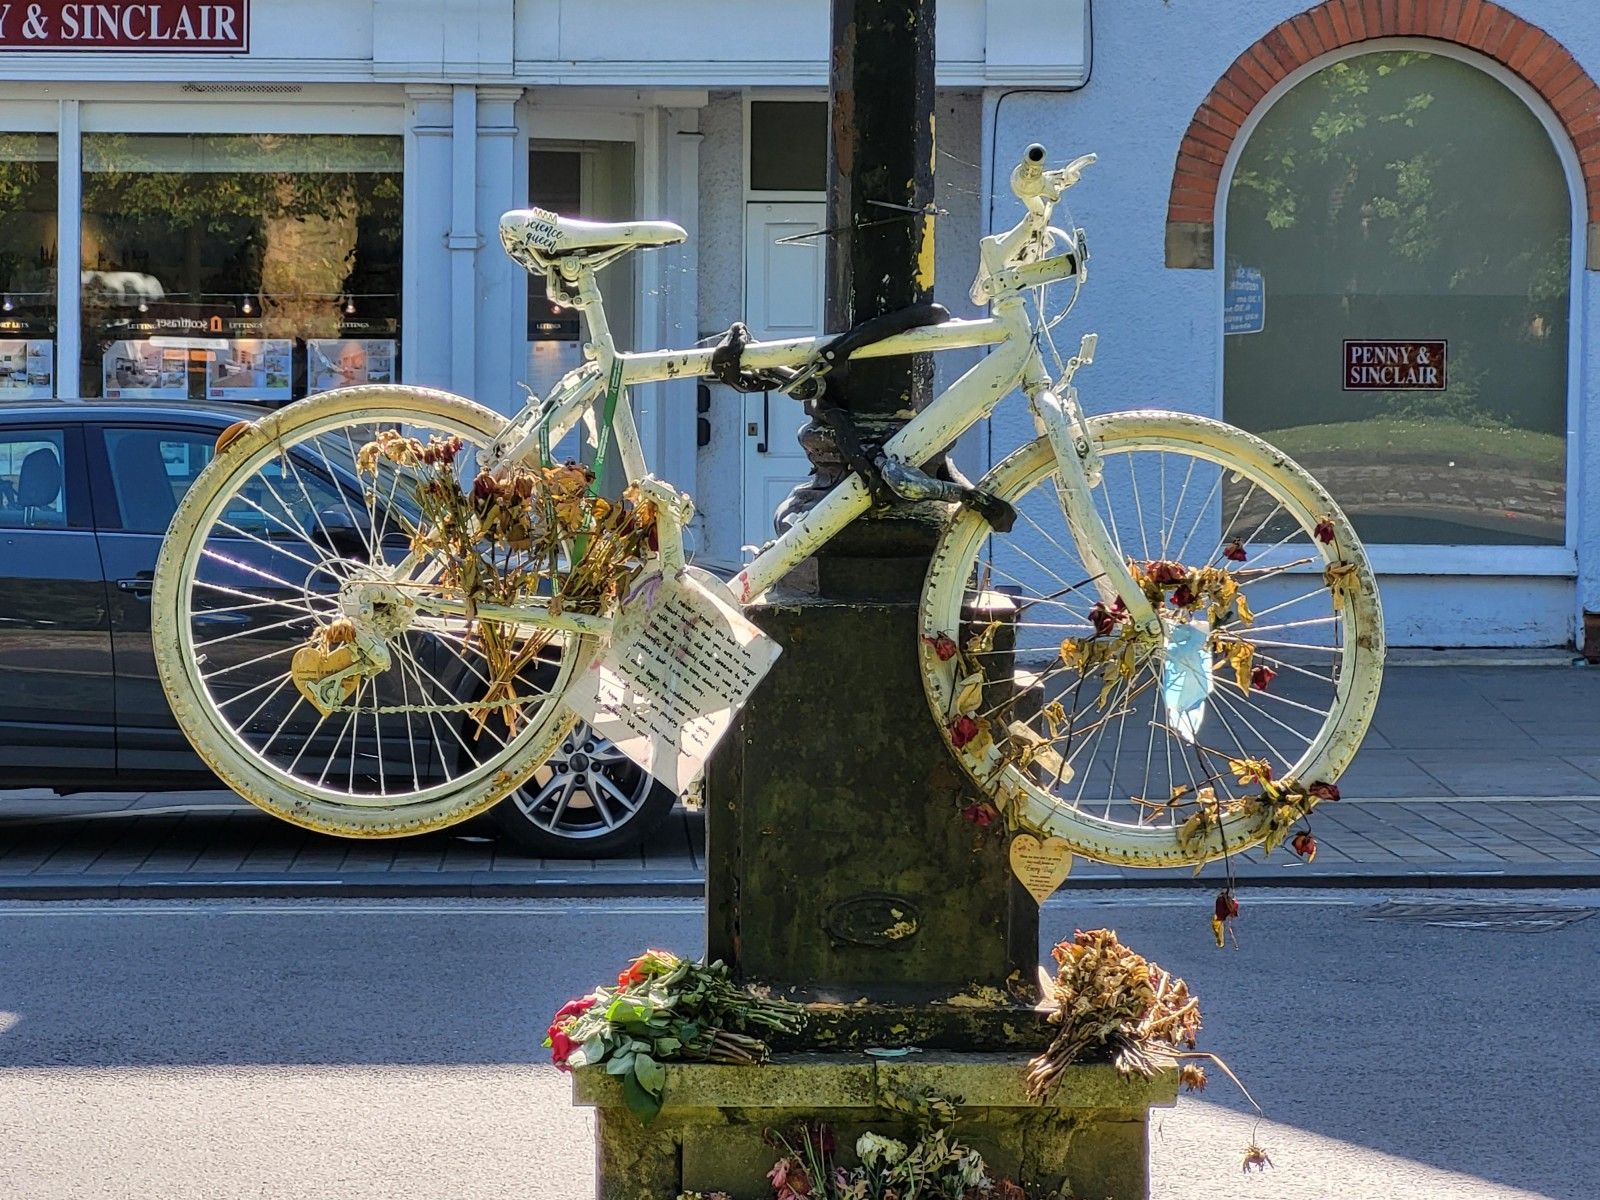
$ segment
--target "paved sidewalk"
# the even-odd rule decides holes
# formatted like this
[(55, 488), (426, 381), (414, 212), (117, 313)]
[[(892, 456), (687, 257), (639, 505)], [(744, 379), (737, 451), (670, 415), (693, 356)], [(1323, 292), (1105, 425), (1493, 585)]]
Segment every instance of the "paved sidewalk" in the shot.
[[(1313, 865), (1282, 849), (1265, 859), (1253, 851), (1234, 864), (1241, 881), (1282, 886), (1600, 886), (1600, 669), (1555, 666), (1397, 667), (1389, 671), (1374, 727), (1356, 763), (1340, 782), (1346, 800), (1320, 806), (1312, 820), (1321, 848)], [(677, 813), (658, 837), (632, 856), (606, 860), (544, 860), (519, 854), (478, 824), (406, 840), (351, 842), (303, 831), (260, 813), (227, 792), (53, 797), (43, 792), (0, 792), (0, 899), (192, 896), (357, 896), (700, 895), (703, 886), (704, 826), (697, 814)], [(1067, 886), (1214, 886), (1223, 869), (1217, 863), (1200, 873), (1121, 869), (1079, 861)]]

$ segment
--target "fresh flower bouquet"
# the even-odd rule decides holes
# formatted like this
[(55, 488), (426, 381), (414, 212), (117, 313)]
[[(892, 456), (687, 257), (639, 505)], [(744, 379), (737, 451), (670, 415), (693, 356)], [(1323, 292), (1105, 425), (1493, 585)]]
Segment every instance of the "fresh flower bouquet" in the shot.
[(720, 960), (709, 964), (690, 962), (664, 950), (648, 950), (621, 972), (614, 988), (603, 987), (560, 1008), (549, 1026), (545, 1042), (558, 1069), (605, 1065), (607, 1073), (621, 1077), (626, 1104), (643, 1119), (652, 1120), (661, 1108), (665, 1075), (663, 1061), (680, 1060), (751, 1066), (765, 1061), (771, 1052), (763, 1036), (773, 1032), (793, 1034), (802, 1028), (806, 1016), (800, 1005), (759, 995), (733, 982), (730, 970)]

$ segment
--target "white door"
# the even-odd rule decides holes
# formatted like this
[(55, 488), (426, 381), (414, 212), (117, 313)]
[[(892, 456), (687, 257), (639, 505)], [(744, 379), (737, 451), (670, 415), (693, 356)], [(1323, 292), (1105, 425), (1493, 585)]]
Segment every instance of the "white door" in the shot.
[[(778, 240), (821, 229), (826, 214), (824, 201), (754, 202), (747, 204), (746, 237), (746, 323), (754, 339), (764, 340), (806, 336), (823, 332), (825, 248), (821, 237), (778, 245)], [(776, 391), (767, 396), (757, 392), (743, 396), (745, 420), (742, 465), (742, 542), (747, 545), (760, 545), (774, 537), (773, 514), (792, 489), (810, 477), (810, 465), (796, 438), (807, 419), (800, 403)]]

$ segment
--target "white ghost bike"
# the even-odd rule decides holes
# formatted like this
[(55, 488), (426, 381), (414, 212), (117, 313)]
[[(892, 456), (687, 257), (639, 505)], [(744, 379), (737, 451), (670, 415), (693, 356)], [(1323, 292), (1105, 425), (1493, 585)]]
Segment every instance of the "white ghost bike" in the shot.
[[(846, 333), (759, 343), (730, 334), (723, 346), (627, 354), (615, 348), (595, 276), (630, 250), (682, 241), (684, 231), (668, 222), (589, 223), (533, 209), (506, 214), (500, 230), (506, 249), (588, 319), (590, 359), (510, 420), (459, 396), (408, 386), (357, 386), (308, 397), (235, 431), (181, 502), (155, 573), (153, 627), (160, 673), (180, 725), (221, 778), (255, 804), (298, 824), (346, 836), (395, 836), (456, 823), (494, 804), (546, 762), (576, 718), (566, 698), (620, 627), (635, 627), (654, 593), (638, 585), (588, 610), (550, 601), (583, 552), (582, 539), (511, 603), (488, 604), (427, 552), (417, 469), (386, 461), (370, 472), (356, 460), (377, 429), (401, 430), (424, 445), (462, 440), (450, 464), (452, 487), (542, 466), (548, 447), (583, 422), (594, 442), (613, 437), (622, 469), (656, 519), (638, 578), (689, 578), (733, 608), (752, 603), (855, 517), (894, 497), (946, 505), (948, 518), (923, 588), (918, 654), (932, 716), (978, 792), (1020, 827), (1065, 839), (1076, 852), (1114, 863), (1155, 866), (1197, 863), (1286, 835), (1288, 824), (1335, 791), (1375, 707), (1385, 647), (1373, 571), (1350, 523), (1324, 489), (1289, 457), (1251, 434), (1204, 417), (1150, 408), (1085, 417), (1073, 377), (1093, 360), (1093, 334), (1064, 363), (1053, 347), (1047, 288), (1087, 280), (1084, 232), (1052, 227), (1053, 208), (1094, 156), (1047, 170), (1043, 146), (1030, 147), (1010, 180), (1027, 211), (1013, 229), (982, 239), (974, 302), (992, 305), (987, 319), (957, 320), (930, 305), (876, 319)], [(788, 391), (835, 428), (856, 469), (725, 584), (685, 565), (681, 532), (693, 511), (688, 499), (650, 476), (625, 396), (628, 385), (713, 373), (740, 386)], [(853, 446), (853, 426), (827, 393), (852, 360), (977, 347), (991, 351), (878, 448)], [(920, 470), (1018, 391), (1037, 432), (974, 485), (933, 478)], [(293, 672), (309, 638), (339, 620), (347, 640), (314, 681), (319, 702)], [(494, 633), (537, 641), (511, 683), (493, 680), (488, 643)], [(483, 719), (494, 688), (516, 720)]]

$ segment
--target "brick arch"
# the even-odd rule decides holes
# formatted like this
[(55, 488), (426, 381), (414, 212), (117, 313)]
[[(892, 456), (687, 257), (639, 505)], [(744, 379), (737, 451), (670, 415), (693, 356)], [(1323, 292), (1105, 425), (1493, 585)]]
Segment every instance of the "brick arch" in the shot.
[(1512, 70), (1546, 101), (1565, 129), (1578, 155), (1587, 191), (1589, 268), (1600, 268), (1600, 88), (1567, 49), (1548, 34), (1491, 0), (1329, 0), (1282, 22), (1237, 57), (1198, 108), (1179, 146), (1169, 197), (1165, 244), (1167, 267), (1208, 269), (1214, 264), (1214, 213), (1224, 162), (1249, 115), (1275, 86), (1298, 68), (1330, 52), (1377, 38), (1402, 36), (1432, 38), (1468, 47)]

